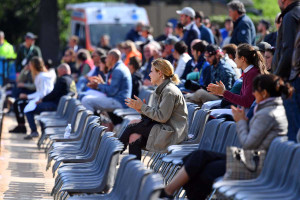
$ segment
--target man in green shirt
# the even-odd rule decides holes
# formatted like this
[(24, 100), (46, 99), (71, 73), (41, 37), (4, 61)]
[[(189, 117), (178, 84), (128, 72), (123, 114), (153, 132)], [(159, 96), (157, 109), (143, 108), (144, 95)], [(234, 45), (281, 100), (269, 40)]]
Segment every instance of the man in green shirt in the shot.
[(36, 56), (41, 57), (42, 57), (40, 48), (37, 46), (35, 46), (35, 41), (37, 37), (37, 36), (30, 32), (27, 32), (25, 36), (25, 41), (20, 47), (17, 54), (16, 64), (17, 72), (19, 72), (28, 64), (32, 57)]
[(16, 58), (16, 54), (15, 53), (12, 45), (5, 40), (5, 35), (3, 31), (0, 31), (0, 59), (12, 59)]

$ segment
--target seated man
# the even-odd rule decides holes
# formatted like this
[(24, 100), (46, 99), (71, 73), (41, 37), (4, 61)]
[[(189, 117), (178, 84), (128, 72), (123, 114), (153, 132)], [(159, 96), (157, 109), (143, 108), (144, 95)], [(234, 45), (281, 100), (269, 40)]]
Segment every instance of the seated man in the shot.
[(25, 137), (24, 139), (32, 139), (32, 137), (37, 137), (38, 135), (37, 128), (35, 123), (34, 116), (35, 114), (39, 114), (44, 111), (55, 111), (57, 108), (59, 101), (62, 96), (66, 95), (71, 92), (76, 92), (76, 88), (74, 80), (72, 79), (71, 72), (69, 65), (65, 63), (62, 63), (57, 69), (58, 77), (59, 77), (56, 82), (52, 91), (38, 102), (36, 108), (32, 111), (25, 113), (26, 116), (30, 127), (31, 129), (31, 134)]
[(109, 70), (107, 83), (105, 83), (101, 77), (91, 77), (88, 86), (93, 89), (97, 89), (104, 94), (102, 97), (90, 95), (85, 96), (82, 100), (82, 104), (89, 110), (93, 111), (99, 110), (103, 111), (103, 110), (112, 112), (114, 110), (118, 108), (122, 108), (126, 107), (124, 99), (131, 97), (132, 87), (132, 80), (130, 72), (128, 68), (124, 64), (121, 60), (121, 52), (117, 49), (111, 49), (108, 53), (106, 60), (106, 64)]
[[(211, 71), (211, 83), (216, 83), (221, 81), (229, 91), (231, 89), (236, 79), (236, 75), (234, 70), (226, 60), (222, 59), (223, 57), (223, 53), (221, 49), (216, 45), (208, 45), (205, 52), (205, 57), (207, 61), (211, 66), (212, 64)], [(213, 100), (218, 100), (221, 98), (220, 97), (209, 93), (204, 89), (200, 89), (195, 92), (196, 93), (187, 94), (186, 99), (188, 101), (199, 104), (201, 107), (203, 103)]]

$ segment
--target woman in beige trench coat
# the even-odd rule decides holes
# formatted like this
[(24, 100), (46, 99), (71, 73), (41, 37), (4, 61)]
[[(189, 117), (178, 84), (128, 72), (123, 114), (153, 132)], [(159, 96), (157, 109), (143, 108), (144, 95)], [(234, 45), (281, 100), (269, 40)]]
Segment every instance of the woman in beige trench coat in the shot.
[(154, 90), (153, 99), (151, 105), (147, 105), (146, 102), (135, 96), (135, 100), (129, 98), (125, 100), (127, 106), (136, 110), (142, 115), (142, 119), (138, 123), (130, 124), (125, 130), (120, 138), (120, 140), (125, 144), (124, 151), (129, 143), (129, 153), (137, 156), (137, 159), (141, 159), (141, 149), (145, 147), (147, 150), (157, 152), (165, 152), (168, 146), (182, 142), (186, 138), (188, 129), (187, 118), (187, 109), (185, 100), (181, 92), (176, 85), (179, 81), (178, 76), (174, 72), (173, 67), (169, 61), (162, 59), (157, 59), (152, 62), (152, 64), (150, 76), (152, 85), (157, 85), (155, 92)]

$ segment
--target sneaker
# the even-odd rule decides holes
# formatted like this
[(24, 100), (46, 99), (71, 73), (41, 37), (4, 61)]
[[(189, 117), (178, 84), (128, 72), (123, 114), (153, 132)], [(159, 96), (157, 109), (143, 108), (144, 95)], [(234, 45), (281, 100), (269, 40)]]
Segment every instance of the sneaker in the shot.
[(33, 133), (32, 131), (30, 135), (33, 137), (38, 137), (39, 135), (37, 131), (34, 131)]
[(19, 125), (14, 128), (15, 129), (9, 130), (9, 133), (21, 133), (26, 134), (27, 131), (25, 126), (21, 126)]
[(33, 137), (30, 135), (28, 135), (23, 138), (26, 140), (31, 140)]
[(30, 140), (35, 137), (38, 137), (39, 136), (38, 132), (35, 131), (31, 133), (31, 134), (24, 137), (25, 140)]

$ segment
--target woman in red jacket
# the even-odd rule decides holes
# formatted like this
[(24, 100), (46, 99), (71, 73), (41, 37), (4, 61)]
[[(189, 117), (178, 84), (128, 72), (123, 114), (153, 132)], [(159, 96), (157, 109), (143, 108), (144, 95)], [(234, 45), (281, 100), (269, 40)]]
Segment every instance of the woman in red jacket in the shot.
[(243, 70), (243, 81), (241, 90), (239, 94), (235, 94), (231, 92), (227, 91), (222, 81), (218, 82), (215, 84), (212, 83), (208, 85), (207, 90), (213, 94), (217, 95), (222, 96), (227, 100), (234, 104), (245, 107), (249, 109), (255, 99), (252, 93), (252, 83), (254, 78), (259, 74), (268, 74), (265, 66), (264, 59), (260, 52), (254, 49), (254, 47), (248, 44), (240, 44), (237, 49), (235, 61), (237, 67)]

